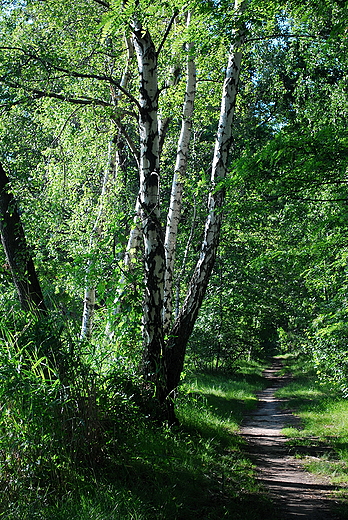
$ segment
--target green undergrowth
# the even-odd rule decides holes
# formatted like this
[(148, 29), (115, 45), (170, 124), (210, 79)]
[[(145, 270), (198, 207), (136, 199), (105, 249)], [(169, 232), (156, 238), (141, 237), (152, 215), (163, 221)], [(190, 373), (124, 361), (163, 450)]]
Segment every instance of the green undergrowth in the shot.
[(257, 401), (256, 392), (264, 387), (264, 381), (261, 375), (263, 370), (256, 364), (252, 366), (246, 364), (230, 377), (223, 373), (194, 373), (190, 375), (182, 386), (179, 413), (187, 425), (193, 424), (196, 428), (200, 423), (202, 431), (207, 429), (215, 435), (217, 431), (225, 430), (227, 433), (236, 432), (244, 415), (255, 407)]
[[(43, 421), (55, 420), (50, 413), (49, 394), (46, 389), (35, 387), (35, 378), (30, 380), (31, 386), (22, 398), (27, 400), (26, 407), (15, 410), (13, 398), (8, 401), (13, 410), (2, 416), (2, 452), (0, 490), (0, 520), (133, 520), (185, 520), (189, 519), (220, 520), (224, 518), (242, 520), (269, 518), (272, 507), (255, 482), (253, 466), (242, 450), (243, 443), (237, 431), (244, 414), (256, 406), (255, 392), (264, 387), (261, 365), (249, 364), (239, 368), (238, 372), (232, 375), (224, 373), (189, 373), (182, 385), (178, 402), (179, 427), (159, 427), (134, 406), (114, 412), (113, 421), (103, 423), (102, 433), (98, 436), (91, 430), (85, 430), (99, 446), (88, 444), (93, 453), (93, 464), (88, 460), (77, 461), (68, 456), (68, 446), (58, 446), (54, 424), (45, 425)], [(28, 424), (18, 415), (33, 406), (39, 411), (41, 398), (45, 400), (41, 405), (47, 416), (40, 421), (33, 414)], [(80, 432), (79, 443), (88, 443), (88, 439)], [(58, 400), (59, 392), (53, 395)]]
[(330, 385), (325, 385), (318, 381), (314, 370), (301, 359), (288, 360), (284, 363), (288, 371), (294, 374), (294, 378), (292, 382), (277, 391), (276, 396), (287, 399), (286, 407), (291, 409), (300, 419), (300, 424), (298, 428), (285, 428), (283, 431), (289, 439), (288, 444), (291, 453), (304, 459), (305, 467), (313, 473), (327, 477), (333, 485), (337, 487), (336, 496), (340, 498), (340, 508), (343, 515), (348, 515), (348, 400), (343, 398), (341, 393)]

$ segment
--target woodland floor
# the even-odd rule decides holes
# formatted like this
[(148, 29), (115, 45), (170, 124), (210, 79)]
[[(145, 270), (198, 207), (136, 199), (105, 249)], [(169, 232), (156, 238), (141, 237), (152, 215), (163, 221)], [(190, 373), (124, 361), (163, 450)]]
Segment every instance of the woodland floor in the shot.
[(282, 364), (276, 359), (271, 368), (265, 371), (264, 376), (269, 380), (270, 386), (258, 394), (259, 405), (256, 411), (245, 419), (241, 432), (248, 444), (247, 449), (248, 453), (257, 467), (258, 473), (258, 478), (266, 489), (276, 506), (279, 520), (290, 520), (294, 518), (300, 518), (304, 520), (335, 520), (339, 518), (332, 512), (336, 501), (332, 496), (335, 489), (329, 482), (319, 478), (305, 471), (301, 460), (290, 455), (286, 442), (286, 437), (281, 434), (281, 429), (288, 426), (299, 427), (299, 419), (289, 411), (283, 408), (285, 400), (276, 398), (274, 394), (278, 388), (289, 382), (289, 377), (278, 374)]

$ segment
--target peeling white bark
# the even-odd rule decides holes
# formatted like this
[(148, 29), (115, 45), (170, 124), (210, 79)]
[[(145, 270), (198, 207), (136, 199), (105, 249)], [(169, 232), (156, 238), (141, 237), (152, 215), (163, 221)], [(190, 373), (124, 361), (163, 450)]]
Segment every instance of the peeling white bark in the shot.
[[(192, 120), (196, 90), (196, 70), (194, 58), (189, 54), (194, 45), (191, 42), (188, 46), (188, 54), (186, 72), (187, 77), (186, 82), (185, 101), (184, 99), (181, 131), (178, 144), (175, 168), (172, 184), (170, 204), (168, 213), (165, 240), (166, 269), (165, 273), (164, 296), (164, 331), (168, 332), (171, 325), (173, 305), (173, 277), (178, 227), (180, 220), (184, 185), (184, 181), (186, 174), (189, 150), (189, 145), (191, 136)], [(187, 19), (187, 27), (190, 24), (191, 16), (189, 12)]]
[(194, 200), (194, 204), (192, 221), (190, 233), (189, 237), (187, 241), (184, 253), (180, 271), (176, 278), (176, 287), (175, 310), (175, 320), (177, 319), (180, 311), (180, 291), (181, 281), (184, 277), (189, 250), (191, 245), (194, 234), (195, 224), (196, 226), (196, 215), (197, 211), (196, 204), (196, 200)]
[(138, 196), (135, 208), (135, 215), (133, 219), (133, 226), (130, 232), (126, 248), (124, 259), (124, 265), (126, 268), (130, 268), (133, 259), (137, 257), (137, 252), (140, 248), (142, 238), (141, 217), (141, 209), (139, 197)]
[(92, 333), (93, 323), (93, 319), (95, 307), (96, 299), (96, 291), (94, 285), (93, 287), (89, 287), (85, 289), (84, 300), (84, 304), (80, 336), (80, 340), (86, 340), (90, 338)]
[(139, 95), (139, 106), (140, 166), (139, 170), (140, 176), (139, 202), (140, 206), (144, 247), (145, 287), (143, 314), (144, 356), (144, 370), (146, 378), (158, 381), (158, 371), (160, 366), (163, 349), (163, 323), (162, 318), (164, 274), (164, 250), (162, 232), (160, 221), (159, 194), (159, 143), (158, 120), (158, 99), (157, 56), (154, 45), (148, 31), (144, 31), (141, 25), (137, 21), (133, 25), (133, 41), (138, 63), (140, 84)]
[[(224, 197), (224, 189), (222, 185), (219, 189), (218, 184), (226, 177), (228, 166), (228, 157), (232, 142), (232, 126), (234, 115), (240, 71), (242, 54), (239, 50), (242, 43), (242, 38), (238, 38), (231, 45), (223, 88), (217, 136), (215, 144), (211, 175), (211, 181), (212, 189), (209, 196), (208, 209), (208, 214), (205, 226), (204, 238), (202, 244), (200, 256), (193, 275), (190, 288), (181, 313), (183, 315), (190, 313), (196, 314), (197, 310), (202, 300), (198, 295), (201, 290), (203, 280), (207, 277), (211, 262), (215, 257), (218, 239), (222, 218), (222, 208)], [(236, 0), (236, 6), (240, 6), (240, 2)]]
[[(231, 45), (223, 88), (218, 129), (212, 164), (211, 179), (212, 188), (209, 196), (208, 211), (200, 256), (191, 279), (186, 299), (170, 333), (170, 337), (166, 351), (166, 364), (169, 368), (167, 378), (167, 393), (169, 394), (174, 391), (178, 384), (183, 366), (187, 342), (191, 333), (204, 297), (216, 256), (222, 219), (222, 211), (225, 194), (223, 183), (228, 170), (228, 157), (232, 142), (232, 128), (242, 56), (240, 50), (244, 37), (242, 31), (235, 31), (234, 40)], [(239, 0), (235, 1), (235, 9), (242, 10), (244, 3)]]

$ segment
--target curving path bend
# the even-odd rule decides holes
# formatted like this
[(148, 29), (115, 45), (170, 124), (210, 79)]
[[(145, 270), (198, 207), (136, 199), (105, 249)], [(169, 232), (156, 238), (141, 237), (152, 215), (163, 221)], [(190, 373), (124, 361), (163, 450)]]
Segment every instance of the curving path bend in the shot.
[(279, 520), (291, 520), (295, 518), (303, 520), (338, 520), (331, 510), (335, 500), (329, 497), (335, 488), (324, 481), (304, 471), (300, 461), (289, 455), (285, 443), (286, 439), (280, 431), (285, 427), (298, 425), (298, 419), (288, 411), (280, 409), (281, 399), (277, 399), (274, 394), (277, 389), (288, 382), (288, 377), (277, 375), (282, 365), (279, 361), (274, 361), (272, 367), (264, 372), (264, 376), (269, 380), (270, 386), (258, 394), (259, 404), (257, 410), (244, 421), (241, 433), (247, 441), (247, 450), (257, 467), (259, 479), (268, 491), (279, 512)]

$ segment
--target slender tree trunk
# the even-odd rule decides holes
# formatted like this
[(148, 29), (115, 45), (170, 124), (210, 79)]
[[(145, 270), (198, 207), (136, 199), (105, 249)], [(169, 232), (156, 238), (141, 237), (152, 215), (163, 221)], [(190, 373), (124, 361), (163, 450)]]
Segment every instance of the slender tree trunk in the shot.
[(162, 388), (164, 384), (163, 361), (164, 340), (162, 311), (163, 306), (164, 270), (165, 269), (163, 235), (160, 219), (159, 196), (159, 145), (158, 122), (158, 102), (157, 55), (154, 45), (148, 31), (144, 31), (140, 24), (134, 23), (133, 29), (134, 45), (137, 57), (140, 81), (139, 106), (140, 164), (140, 188), (139, 197), (144, 245), (144, 255), (145, 289), (143, 309), (143, 328), (144, 342), (143, 375), (146, 382), (155, 384), (157, 398), (161, 399)]
[[(192, 120), (196, 90), (196, 71), (194, 59), (190, 54), (193, 44), (188, 44), (187, 72), (186, 89), (183, 110), (182, 125), (178, 145), (175, 169), (173, 178), (170, 203), (167, 220), (165, 241), (166, 268), (165, 273), (164, 296), (164, 329), (165, 333), (169, 331), (171, 325), (173, 304), (173, 277), (178, 228), (181, 215), (182, 199), (187, 166), (192, 124)], [(187, 27), (190, 22), (190, 14), (188, 14), (187, 21)]]
[(188, 238), (183, 256), (183, 259), (181, 264), (180, 271), (176, 278), (176, 288), (175, 309), (175, 320), (178, 318), (180, 310), (180, 298), (181, 280), (185, 277), (185, 273), (188, 256), (190, 247), (193, 239), (196, 222), (196, 202), (194, 199), (194, 203), (192, 221), (190, 233)]
[[(104, 174), (100, 199), (100, 203), (98, 212), (92, 231), (89, 246), (89, 251), (91, 252), (102, 235), (102, 224), (101, 220), (103, 215), (105, 199), (107, 195), (108, 185), (109, 181), (113, 176), (117, 167), (116, 156), (117, 139), (113, 139), (109, 142), (108, 159), (108, 164)], [(86, 284), (84, 295), (84, 303), (81, 328), (80, 336), (80, 340), (87, 340), (91, 338), (96, 299), (96, 291), (95, 284), (89, 279), (93, 268), (94, 262), (91, 258), (88, 263), (87, 269)]]
[[(240, 70), (241, 56), (239, 48), (242, 43), (243, 37), (241, 33), (235, 33), (235, 40), (231, 46), (223, 89), (217, 138), (215, 145), (211, 177), (212, 189), (209, 198), (208, 213), (200, 256), (193, 274), (185, 301), (170, 333), (166, 349), (166, 392), (169, 397), (169, 419), (174, 421), (174, 413), (170, 399), (178, 386), (183, 368), (186, 346), (192, 331), (207, 288), (216, 257), (222, 220), (223, 207), (225, 196), (225, 190), (223, 186), (223, 181), (226, 176), (228, 167), (228, 157), (232, 142), (232, 128)], [(236, 0), (236, 8), (239, 8), (240, 2)]]
[(134, 259), (139, 259), (142, 242), (141, 212), (140, 205), (140, 197), (138, 196), (135, 209), (135, 215), (133, 221), (133, 225), (130, 231), (128, 240), (123, 260), (124, 270), (119, 280), (119, 283), (113, 303), (112, 312), (107, 324), (105, 331), (105, 334), (109, 337), (110, 341), (114, 336), (113, 318), (121, 312), (122, 299), (125, 293), (127, 282), (127, 274), (132, 273), (132, 263)]
[(38, 310), (46, 312), (46, 307), (44, 301), (42, 292), (29, 248), (27, 244), (23, 227), (20, 218), (16, 202), (9, 186), (9, 180), (1, 164), (0, 165), (0, 229), (1, 239), (5, 252), (6, 256), (18, 294), (22, 309), (25, 310)]
[(124, 258), (124, 265), (126, 269), (131, 269), (132, 260), (137, 257), (137, 253), (141, 247), (142, 235), (141, 212), (140, 197), (140, 193), (137, 198), (135, 209), (135, 215), (133, 221), (133, 225), (130, 231), (125, 253)]
[[(94, 244), (101, 236), (101, 229), (100, 222), (104, 209), (104, 200), (106, 196), (109, 180), (117, 176), (118, 168), (120, 164), (119, 141), (119, 136), (117, 135), (109, 142), (108, 157), (108, 165), (105, 171), (102, 187), (99, 210), (92, 232), (89, 249), (92, 250)], [(87, 285), (85, 289), (84, 298), (84, 304), (81, 328), (80, 337), (81, 340), (86, 340), (90, 338), (92, 333), (94, 315), (96, 300), (96, 289), (94, 284), (90, 284), (87, 280)], [(130, 65), (134, 55), (134, 50), (132, 42), (130, 38), (125, 37), (125, 41), (128, 55), (127, 62), (120, 84), (122, 88), (127, 88), (130, 78)], [(121, 93), (116, 91), (110, 85), (111, 97), (114, 105), (117, 106)], [(93, 261), (90, 260), (87, 269), (87, 279), (93, 265)], [(106, 334), (111, 336), (110, 326), (109, 322), (106, 328)], [(113, 68), (113, 62), (108, 63), (111, 75)], [(119, 119), (113, 119), (118, 128), (120, 124)]]
[[(91, 337), (93, 325), (93, 321), (96, 299), (96, 290), (94, 286), (85, 288), (84, 299), (84, 303), (82, 319), (81, 329), (80, 336), (80, 340), (87, 340)], [(90, 270), (90, 264), (87, 269)]]

